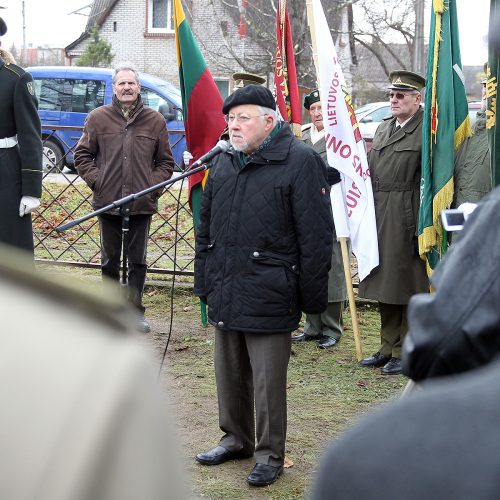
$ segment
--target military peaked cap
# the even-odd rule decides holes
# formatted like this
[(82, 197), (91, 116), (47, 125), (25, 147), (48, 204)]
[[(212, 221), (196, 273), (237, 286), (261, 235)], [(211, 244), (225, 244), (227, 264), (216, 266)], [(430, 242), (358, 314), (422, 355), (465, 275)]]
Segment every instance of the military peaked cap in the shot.
[(426, 82), (424, 77), (416, 73), (404, 70), (400, 70), (398, 71), (394, 71), (390, 73), (389, 77), (391, 84), (387, 89), (396, 90), (412, 90), (420, 92), (425, 85)]
[(7, 26), (4, 20), (0, 17), (0, 36), (3, 36), (7, 31)]
[(266, 79), (263, 77), (255, 74), (238, 72), (233, 74), (232, 78), (234, 82), (234, 88), (241, 88), (251, 84), (255, 84), (260, 85), (266, 82)]

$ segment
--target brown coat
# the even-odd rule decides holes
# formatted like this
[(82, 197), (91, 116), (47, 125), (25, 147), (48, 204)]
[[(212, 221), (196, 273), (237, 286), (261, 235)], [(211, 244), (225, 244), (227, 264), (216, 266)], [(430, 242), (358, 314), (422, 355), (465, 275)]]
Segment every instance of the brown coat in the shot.
[(380, 264), (372, 273), (359, 284), (359, 297), (374, 299), (384, 303), (406, 305), (413, 294), (428, 291), (429, 286), (424, 263), (418, 255), (417, 236), (421, 170), (422, 122), (424, 112), (420, 109), (405, 127), (392, 135), (395, 118), (383, 122), (376, 131), (369, 157), (369, 163), (373, 186), (379, 249)]
[[(75, 166), (78, 172), (93, 191), (93, 207), (98, 210), (116, 200), (147, 188), (170, 178), (172, 174), (174, 163), (171, 154), (165, 120), (161, 114), (144, 106), (140, 98), (135, 112), (127, 121), (123, 115), (115, 97), (112, 104), (100, 107), (89, 113), (85, 123), (83, 134), (77, 145), (75, 152)], [(161, 193), (160, 190), (137, 199), (132, 205), (131, 214), (153, 214), (157, 208), (157, 200)]]

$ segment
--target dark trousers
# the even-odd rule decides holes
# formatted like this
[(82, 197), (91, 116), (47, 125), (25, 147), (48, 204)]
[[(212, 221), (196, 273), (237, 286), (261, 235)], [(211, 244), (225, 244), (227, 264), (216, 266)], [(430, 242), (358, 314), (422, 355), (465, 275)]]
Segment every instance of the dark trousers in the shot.
[(291, 335), (280, 333), (259, 334), (234, 331), (224, 331), (216, 329), (215, 338), (215, 369), (219, 409), (219, 425), (224, 434), (219, 444), (228, 450), (250, 454), (255, 452), (256, 462), (279, 467), (284, 464), (287, 420), (286, 397), (287, 370), (291, 349)]
[[(142, 305), (142, 297), (147, 271), (146, 257), (147, 253), (147, 244), (151, 215), (130, 215), (127, 252), (128, 266), (127, 272), (128, 298), (133, 305), (143, 314), (145, 309)], [(105, 214), (99, 216), (101, 247), (101, 264), (102, 276), (118, 282), (120, 278), (121, 255), (122, 251), (122, 216)]]
[(379, 302), (379, 308), (381, 320), (381, 348), (380, 352), (385, 356), (390, 357), (401, 358), (401, 348), (408, 329), (407, 314), (407, 305), (388, 304)]

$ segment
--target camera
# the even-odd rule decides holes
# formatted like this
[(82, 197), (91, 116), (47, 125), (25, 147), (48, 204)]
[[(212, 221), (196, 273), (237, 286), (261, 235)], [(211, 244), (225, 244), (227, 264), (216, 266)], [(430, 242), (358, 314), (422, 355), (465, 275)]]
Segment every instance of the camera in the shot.
[(449, 232), (462, 230), (463, 226), (469, 215), (473, 212), (477, 205), (478, 204), (472, 203), (462, 203), (458, 208), (454, 209), (446, 209), (441, 212), (441, 216), (443, 227)]

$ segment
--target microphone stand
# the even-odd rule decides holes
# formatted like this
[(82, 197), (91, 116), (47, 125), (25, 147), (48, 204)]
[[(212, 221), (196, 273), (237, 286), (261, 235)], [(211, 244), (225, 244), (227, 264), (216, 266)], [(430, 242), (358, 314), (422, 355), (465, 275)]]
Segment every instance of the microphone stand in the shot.
[(122, 219), (122, 262), (121, 285), (126, 287), (127, 283), (128, 253), (128, 242), (130, 214), (132, 203), (139, 198), (190, 176), (196, 173), (207, 170), (211, 167), (211, 164), (202, 164), (201, 166), (187, 171), (172, 180), (172, 178), (135, 193), (114, 201), (110, 204), (73, 221), (57, 226), (55, 229), (57, 233), (61, 233), (87, 220), (114, 209), (118, 208)]

